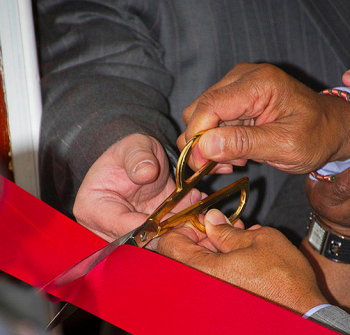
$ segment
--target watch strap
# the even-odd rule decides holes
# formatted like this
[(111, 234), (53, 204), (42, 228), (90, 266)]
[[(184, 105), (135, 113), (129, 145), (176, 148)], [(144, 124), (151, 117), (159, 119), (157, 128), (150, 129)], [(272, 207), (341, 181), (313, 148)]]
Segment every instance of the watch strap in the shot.
[(307, 238), (310, 244), (314, 249), (316, 251), (328, 259), (338, 262), (350, 264), (350, 238), (337, 234), (331, 230), (331, 228), (327, 226), (325, 222), (322, 221), (316, 213), (311, 213), (309, 223), (308, 229)]

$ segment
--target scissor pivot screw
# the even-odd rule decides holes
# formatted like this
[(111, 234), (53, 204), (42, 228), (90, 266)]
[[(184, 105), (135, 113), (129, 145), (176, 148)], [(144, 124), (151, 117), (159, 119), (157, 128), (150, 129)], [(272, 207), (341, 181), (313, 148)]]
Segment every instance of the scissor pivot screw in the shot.
[(140, 241), (143, 242), (147, 240), (147, 232), (142, 232), (140, 235)]

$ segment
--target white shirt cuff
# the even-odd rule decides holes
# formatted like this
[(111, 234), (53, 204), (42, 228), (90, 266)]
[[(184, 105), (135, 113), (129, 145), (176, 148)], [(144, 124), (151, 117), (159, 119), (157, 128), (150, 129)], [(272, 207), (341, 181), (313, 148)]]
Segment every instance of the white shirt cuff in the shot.
[(350, 93), (350, 87), (337, 87), (334, 89), (337, 89), (341, 91), (346, 91), (344, 92)]
[(312, 308), (307, 312), (303, 315), (303, 318), (307, 319), (309, 317), (313, 314), (322, 309), (329, 306), (333, 306), (329, 304), (322, 304), (317, 306), (316, 306)]

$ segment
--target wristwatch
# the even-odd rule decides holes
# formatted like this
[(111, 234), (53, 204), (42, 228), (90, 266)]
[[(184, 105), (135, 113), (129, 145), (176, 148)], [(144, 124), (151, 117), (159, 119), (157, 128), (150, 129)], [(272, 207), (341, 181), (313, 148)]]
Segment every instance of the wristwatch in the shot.
[(350, 237), (346, 237), (338, 234), (333, 231), (326, 223), (321, 220), (317, 214), (313, 212), (310, 215), (307, 236), (308, 241), (315, 251), (327, 258), (336, 262), (345, 263), (350, 264)]

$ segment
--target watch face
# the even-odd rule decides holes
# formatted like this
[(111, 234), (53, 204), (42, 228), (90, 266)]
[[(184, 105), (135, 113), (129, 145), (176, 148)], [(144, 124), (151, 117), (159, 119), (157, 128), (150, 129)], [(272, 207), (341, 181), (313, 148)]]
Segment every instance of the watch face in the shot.
[(310, 230), (311, 230), (309, 236), (309, 242), (312, 247), (320, 253), (322, 248), (326, 233), (326, 232), (314, 218), (313, 221), (313, 225), (311, 225)]

